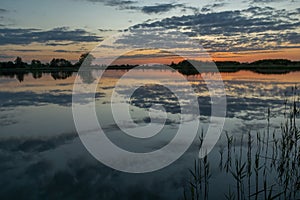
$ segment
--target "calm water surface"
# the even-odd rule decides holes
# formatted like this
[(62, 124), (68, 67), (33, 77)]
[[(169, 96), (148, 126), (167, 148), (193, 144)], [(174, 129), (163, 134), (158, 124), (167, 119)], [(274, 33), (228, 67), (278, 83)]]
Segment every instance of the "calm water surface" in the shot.
[[(72, 91), (76, 73), (61, 73), (38, 74), (30, 74), (15, 76), (0, 76), (0, 199), (183, 199), (183, 190), (190, 176), (189, 171), (198, 155), (200, 141), (196, 138), (193, 144), (181, 158), (169, 166), (156, 172), (144, 174), (129, 174), (110, 169), (93, 158), (87, 151), (78, 137), (72, 117)], [(279, 130), (283, 119), (285, 99), (292, 98), (292, 88), (300, 83), (300, 71), (286, 74), (258, 74), (246, 71), (232, 73), (222, 73), (227, 97), (227, 115), (224, 130), (238, 138), (250, 131), (254, 134), (266, 129), (268, 111), (270, 107), (271, 130)], [(130, 151), (145, 152), (156, 150), (167, 144), (174, 137), (178, 123), (179, 108), (170, 91), (161, 86), (154, 84), (149, 84), (139, 89), (132, 97), (131, 115), (135, 122), (142, 126), (146, 125), (149, 121), (147, 110), (154, 101), (164, 105), (168, 115), (168, 120), (160, 134), (148, 140), (139, 140), (131, 138), (123, 134), (113, 120), (110, 109), (110, 99), (115, 83), (126, 71), (107, 71), (97, 88), (96, 101), (96, 108), (99, 122), (107, 135), (115, 144)], [(211, 156), (212, 182), (210, 188), (210, 199), (223, 199), (227, 188), (223, 186), (230, 184), (218, 168), (218, 149), (227, 144), (223, 133)], [(205, 83), (200, 75), (186, 77), (191, 83), (197, 94), (200, 108), (200, 122), (201, 126), (198, 134), (207, 129), (210, 113), (210, 97)], [(172, 77), (173, 71), (140, 70), (138, 75), (146, 80), (149, 74), (162, 75)], [(120, 94), (121, 98), (135, 81), (129, 79), (127, 84), (123, 85)], [(174, 81), (180, 91), (180, 83)]]

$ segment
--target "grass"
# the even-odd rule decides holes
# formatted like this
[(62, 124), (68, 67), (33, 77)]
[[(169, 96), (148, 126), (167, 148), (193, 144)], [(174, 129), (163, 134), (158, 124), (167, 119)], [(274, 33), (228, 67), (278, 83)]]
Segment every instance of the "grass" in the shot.
[[(219, 167), (220, 172), (225, 174), (231, 180), (228, 180), (228, 191), (224, 195), (224, 199), (234, 199), (238, 200), (255, 199), (255, 200), (262, 199), (272, 200), (275, 199), (300, 199), (300, 130), (296, 120), (300, 113), (299, 104), (299, 96), (296, 85), (292, 90), (292, 98), (286, 98), (284, 108), (284, 119), (279, 130), (275, 130), (271, 131), (270, 124), (271, 109), (267, 109), (267, 122), (265, 131), (252, 135), (250, 131), (239, 139), (225, 132), (226, 140), (227, 144), (219, 149), (220, 160)], [(209, 199), (210, 180), (217, 178), (212, 176), (210, 167), (212, 162), (207, 155), (204, 159), (195, 161), (194, 169), (189, 171), (193, 178), (189, 180), (190, 192), (184, 189), (184, 199), (198, 199)], [(203, 141), (203, 134), (201, 134), (200, 141)], [(219, 192), (213, 190), (210, 192)], [(244, 144), (245, 136), (247, 137)], [(240, 146), (237, 145), (239, 140)]]

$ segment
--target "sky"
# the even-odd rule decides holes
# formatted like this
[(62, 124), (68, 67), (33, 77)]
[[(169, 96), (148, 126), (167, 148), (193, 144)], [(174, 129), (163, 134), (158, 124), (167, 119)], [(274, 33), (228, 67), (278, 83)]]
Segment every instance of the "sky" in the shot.
[[(244, 62), (250, 62), (255, 60), (264, 59), (286, 58), (292, 60), (300, 60), (300, 0), (185, 0), (181, 1), (157, 0), (61, 0), (1, 0), (0, 9), (0, 61), (14, 60), (18, 56), (22, 57), (24, 61), (29, 62), (33, 59), (38, 59), (44, 62), (48, 62), (53, 58), (65, 58), (74, 62), (78, 59), (81, 54), (92, 51), (102, 53), (96, 54), (102, 58), (113, 57), (133, 49), (144, 49), (148, 48), (157, 50), (136, 53), (136, 58), (141, 60), (141, 54), (148, 58), (158, 53), (162, 49), (182, 55), (186, 55), (190, 58), (199, 59), (203, 53), (199, 55), (195, 53), (200, 46), (200, 52), (206, 51), (213, 60), (234, 60)], [(127, 60), (136, 59), (132, 52)]]

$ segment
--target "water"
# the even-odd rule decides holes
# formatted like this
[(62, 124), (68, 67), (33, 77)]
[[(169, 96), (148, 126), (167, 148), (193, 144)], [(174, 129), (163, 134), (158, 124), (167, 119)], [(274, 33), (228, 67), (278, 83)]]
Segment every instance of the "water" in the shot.
[[(0, 199), (7, 199), (175, 199), (183, 199), (183, 188), (187, 187), (190, 176), (189, 168), (192, 168), (199, 152), (199, 136), (202, 130), (206, 131), (208, 125), (210, 113), (210, 97), (205, 83), (200, 75), (186, 77), (191, 83), (198, 97), (200, 110), (200, 129), (194, 142), (185, 154), (169, 166), (158, 171), (144, 174), (132, 174), (117, 171), (104, 165), (91, 156), (81, 142), (76, 131), (72, 115), (72, 94), (73, 84), (77, 74), (73, 72), (62, 72), (58, 73), (44, 73), (7, 75), (0, 78), (0, 179)], [(224, 82), (227, 98), (227, 115), (222, 135), (215, 148), (210, 154), (212, 178), (209, 193), (210, 199), (223, 198), (228, 189), (222, 186), (231, 184), (234, 191), (234, 184), (232, 180), (224, 179), (225, 175), (219, 169), (219, 148), (227, 145), (225, 131), (239, 138), (249, 132), (254, 135), (259, 131), (266, 130), (267, 126), (268, 108), (270, 108), (270, 131), (279, 131), (283, 118), (285, 100), (293, 97), (292, 88), (300, 82), (300, 72), (295, 72), (284, 74), (257, 74), (246, 70), (232, 73), (221, 73)], [(114, 121), (110, 109), (110, 99), (115, 84), (126, 71), (110, 70), (105, 73), (103, 78), (97, 87), (96, 100), (96, 110), (101, 126), (109, 138), (117, 145), (130, 151), (139, 152), (146, 152), (159, 149), (167, 144), (174, 137), (178, 127), (179, 113), (177, 100), (170, 91), (152, 82), (148, 75), (161, 76), (161, 82), (166, 77), (172, 77), (176, 75), (171, 71), (141, 70), (137, 72), (142, 80), (148, 79), (149, 84), (139, 90), (133, 95), (130, 113), (134, 121), (141, 126), (146, 126), (150, 119), (147, 110), (150, 106), (149, 102), (157, 102), (164, 105), (168, 115), (168, 119), (162, 131), (157, 135), (149, 139), (141, 140), (124, 135)], [(129, 78), (119, 91), (120, 100), (137, 80)], [(168, 84), (176, 85), (178, 89), (182, 90), (181, 83), (177, 81), (171, 82), (167, 78)], [(158, 125), (160, 121), (159, 115), (156, 119)]]

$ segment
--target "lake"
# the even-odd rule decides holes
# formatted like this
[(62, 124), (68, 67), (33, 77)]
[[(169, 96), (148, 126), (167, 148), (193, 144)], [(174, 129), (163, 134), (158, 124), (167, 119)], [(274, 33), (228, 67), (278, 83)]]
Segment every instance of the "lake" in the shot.
[[(80, 140), (74, 123), (72, 111), (72, 92), (77, 72), (61, 72), (13, 74), (7, 74), (0, 77), (0, 193), (0, 199), (190, 199), (202, 196), (207, 199), (224, 199), (226, 195), (233, 195), (240, 200), (243, 195), (261, 199), (266, 195), (286, 197), (293, 199), (300, 196), (291, 187), (295, 186), (293, 179), (286, 186), (281, 184), (288, 178), (287, 174), (281, 174), (285, 179), (280, 182), (278, 176), (278, 166), (292, 169), (298, 163), (287, 164), (277, 163), (275, 148), (271, 145), (271, 141), (281, 141), (282, 129), (286, 121), (290, 106), (298, 102), (299, 95), (295, 88), (300, 82), (300, 72), (293, 72), (282, 74), (260, 74), (248, 71), (239, 71), (230, 73), (221, 73), (227, 100), (227, 111), (222, 134), (212, 152), (208, 153), (208, 161), (197, 159), (202, 139), (201, 135), (206, 133), (211, 113), (211, 101), (206, 83), (203, 79), (203, 75), (183, 76), (189, 81), (198, 99), (200, 115), (195, 118), (200, 121), (199, 129), (193, 143), (182, 156), (170, 165), (156, 171), (145, 173), (126, 173), (111, 168), (96, 160), (88, 151)], [(177, 99), (171, 91), (151, 79), (152, 76), (177, 88), (183, 94), (182, 105), (192, 108), (189, 104), (189, 96), (176, 78), (174, 71), (166, 70), (144, 69), (135, 72), (147, 84), (135, 91), (131, 97), (129, 112), (135, 124), (144, 127), (150, 122), (159, 125), (162, 119), (159, 114), (152, 120), (147, 112), (153, 103), (162, 105), (167, 114), (167, 119), (161, 131), (150, 139), (131, 137), (124, 134), (122, 128), (131, 129), (125, 121), (122, 125), (115, 123), (111, 110), (110, 100), (117, 81), (128, 71), (122, 70), (109, 70), (104, 73), (95, 93), (96, 113), (100, 124), (108, 138), (118, 146), (132, 152), (147, 152), (157, 150), (168, 144), (175, 136), (179, 123), (189, 123), (189, 119), (195, 117), (193, 109), (189, 110), (186, 121), (180, 122), (180, 107)], [(120, 103), (137, 80), (129, 76), (117, 92), (118, 98), (111, 103)], [(246, 162), (249, 157), (249, 145), (247, 145), (249, 134), (253, 139), (252, 144), (254, 152), (249, 159), (260, 157), (259, 167), (255, 169), (256, 161)], [(94, 81), (89, 77), (80, 77), (83, 82)], [(82, 97), (82, 105), (88, 104), (87, 97)], [(247, 173), (245, 162), (254, 170), (248, 169), (253, 173)], [(278, 157), (289, 154), (278, 150)], [(257, 143), (257, 137), (264, 138), (258, 141), (267, 141), (267, 143)], [(299, 117), (295, 116), (295, 123), (299, 125)], [(238, 168), (246, 172), (238, 174)], [(197, 172), (201, 180), (195, 179)], [(293, 174), (292, 177), (300, 177), (299, 174)], [(235, 139), (230, 142), (230, 136)], [(232, 161), (228, 160), (232, 154)], [(266, 160), (273, 155), (273, 159)], [(259, 182), (255, 179), (259, 176)]]

